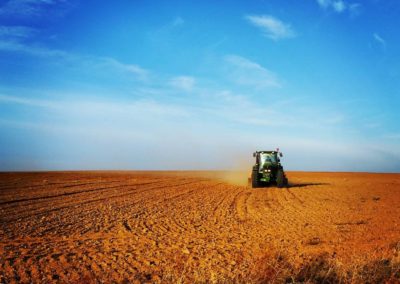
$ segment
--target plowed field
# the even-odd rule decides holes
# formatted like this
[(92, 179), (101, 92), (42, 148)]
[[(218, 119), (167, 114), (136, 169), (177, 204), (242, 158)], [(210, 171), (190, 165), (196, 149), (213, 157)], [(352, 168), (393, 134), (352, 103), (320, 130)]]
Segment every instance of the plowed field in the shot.
[(257, 282), (265, 280), (278, 282), (303, 281), (319, 282), (328, 281), (362, 282), (367, 279), (378, 282), (383, 280), (398, 281), (400, 277), (398, 262), (400, 257), (400, 174), (326, 173), (288, 172), (290, 187), (284, 189), (272, 188), (252, 189), (247, 186), (247, 173), (207, 172), (51, 172), (47, 173), (0, 173), (0, 283), (33, 282), (186, 282)]

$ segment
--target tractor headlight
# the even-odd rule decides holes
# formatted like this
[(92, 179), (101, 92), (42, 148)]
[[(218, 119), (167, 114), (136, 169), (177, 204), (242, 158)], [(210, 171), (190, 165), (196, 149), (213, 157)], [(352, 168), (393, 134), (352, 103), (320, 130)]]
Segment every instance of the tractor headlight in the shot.
[(271, 170), (269, 169), (265, 169), (265, 172), (271, 172)]

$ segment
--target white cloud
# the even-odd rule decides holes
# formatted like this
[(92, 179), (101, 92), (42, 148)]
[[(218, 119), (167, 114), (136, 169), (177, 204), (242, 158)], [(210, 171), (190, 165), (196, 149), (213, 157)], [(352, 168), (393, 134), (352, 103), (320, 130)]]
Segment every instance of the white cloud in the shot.
[(354, 17), (358, 16), (361, 12), (362, 7), (361, 4), (357, 3), (353, 3), (348, 6), (348, 8), (349, 12), (352, 17)]
[(40, 107), (49, 108), (55, 106), (50, 102), (45, 100), (35, 99), (26, 98), (22, 97), (12, 96), (0, 94), (0, 103), (8, 103), (24, 105), (36, 107)]
[(338, 13), (341, 13), (346, 10), (347, 6), (346, 5), (343, 1), (339, 0), (340, 1), (334, 1), (332, 4), (333, 9)]
[(316, 0), (316, 1), (320, 7), (326, 10), (330, 9), (336, 13), (341, 14), (339, 13), (343, 13), (347, 10), (350, 14), (352, 16), (356, 16), (360, 13), (361, 5), (362, 4), (356, 3), (349, 3), (342, 0)]
[(234, 94), (232, 91), (228, 90), (223, 90), (215, 93), (214, 96), (219, 99), (220, 99), (225, 103), (242, 107), (247, 106), (251, 103), (249, 101), (245, 96)]
[(386, 47), (386, 42), (379, 34), (375, 33), (374, 32), (373, 37), (383, 48), (384, 50)]
[(52, 49), (39, 45), (33, 45), (24, 43), (20, 38), (10, 38), (2, 39), (2, 34), (7, 35), (11, 34), (23, 36), (29, 33), (29, 29), (25, 30), (24, 28), (19, 29), (14, 27), (10, 30), (8, 29), (0, 30), (0, 51), (17, 52), (26, 54), (31, 56), (44, 57), (56, 57), (60, 60), (71, 62), (87, 67), (88, 66), (96, 68), (96, 67), (100, 70), (105, 70), (105, 67), (110, 68), (115, 71), (130, 73), (134, 75), (138, 79), (143, 80), (147, 80), (150, 72), (147, 70), (135, 64), (131, 64), (123, 63), (113, 58), (96, 56), (88, 56), (66, 52), (62, 50)]
[(42, 48), (32, 47), (28, 48), (24, 43), (25, 40), (30, 38), (35, 35), (38, 31), (36, 29), (24, 26), (6, 26), (2, 25), (4, 26), (0, 26), (0, 50), (7, 51), (15, 51), (28, 53), (33, 54), (38, 53), (36, 54), (42, 53), (43, 50), (38, 50)]
[(295, 33), (292, 29), (290, 24), (285, 23), (278, 19), (274, 17), (267, 15), (248, 15), (244, 17), (252, 24), (257, 27), (261, 29), (265, 36), (269, 38), (274, 40), (278, 40), (287, 38), (291, 38), (295, 36)]
[(193, 88), (195, 84), (195, 80), (193, 77), (187, 76), (178, 76), (173, 78), (169, 81), (169, 83), (170, 85), (176, 88), (181, 89), (187, 91), (191, 91)]
[(23, 38), (28, 38), (34, 35), (37, 31), (36, 29), (24, 26), (6, 26), (2, 25), (4, 26), (0, 26), (0, 39), (5, 38), (7, 39), (12, 38), (20, 39)]
[(95, 62), (97, 61), (102, 62), (112, 68), (125, 72), (131, 73), (137, 76), (139, 79), (146, 80), (149, 74), (149, 71), (137, 65), (133, 64), (129, 64), (123, 63), (113, 58), (105, 57), (106, 58), (98, 57), (99, 58), (94, 57), (91, 59)]
[(229, 55), (224, 58), (230, 65), (229, 71), (232, 80), (236, 83), (241, 85), (245, 85), (252, 86), (256, 88), (260, 89), (268, 87), (280, 87), (281, 85), (278, 78), (276, 74), (257, 63), (243, 57), (235, 55)]
[(317, 0), (317, 2), (321, 7), (326, 8), (330, 6), (331, 4), (331, 0)]
[(18, 17), (22, 17), (26, 18), (34, 16), (36, 17), (42, 15), (45, 9), (56, 5), (57, 4), (67, 4), (66, 1), (60, 0), (9, 0), (4, 3), (0, 8), (0, 15), (7, 16)]
[(172, 25), (172, 26), (176, 27), (177, 26), (183, 25), (185, 21), (180, 17), (176, 17), (173, 22)]
[(49, 110), (55, 110), (58, 114), (68, 116), (75, 117), (79, 116), (84, 117), (89, 117), (98, 118), (110, 116), (111, 117), (120, 117), (122, 122), (124, 118), (131, 118), (132, 120), (150, 115), (153, 117), (156, 116), (185, 116), (190, 115), (184, 109), (178, 106), (165, 103), (161, 103), (153, 100), (141, 100), (143, 99), (124, 101), (99, 99), (87, 100), (76, 98), (74, 99), (68, 98), (52, 100), (45, 99), (29, 98), (24, 97), (0, 94), (0, 103), (4, 103), (22, 105), (33, 107), (45, 108)]
[(37, 45), (28, 45), (21, 42), (21, 40), (16, 38), (12, 39), (8, 39), (4, 40), (0, 38), (0, 51), (19, 52), (33, 56), (46, 57), (60, 57), (67, 58), (71, 56), (71, 55), (63, 51), (54, 49), (49, 49), (43, 46)]

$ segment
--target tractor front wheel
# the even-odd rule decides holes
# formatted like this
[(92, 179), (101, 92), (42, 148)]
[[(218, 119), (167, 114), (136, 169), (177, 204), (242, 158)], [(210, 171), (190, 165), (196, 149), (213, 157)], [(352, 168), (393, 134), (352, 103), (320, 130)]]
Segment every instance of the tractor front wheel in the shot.
[(252, 188), (256, 188), (260, 187), (260, 182), (258, 178), (258, 171), (254, 171), (253, 169), (251, 177)]
[(278, 188), (282, 188), (287, 186), (288, 182), (288, 181), (284, 174), (283, 170), (278, 170), (276, 177), (276, 183)]

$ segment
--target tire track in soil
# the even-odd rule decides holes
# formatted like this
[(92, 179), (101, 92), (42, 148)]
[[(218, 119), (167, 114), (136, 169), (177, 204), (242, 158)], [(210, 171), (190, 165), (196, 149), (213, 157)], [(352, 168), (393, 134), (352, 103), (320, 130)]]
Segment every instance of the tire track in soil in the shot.
[[(11, 222), (35, 216), (45, 215), (51, 212), (66, 209), (77, 206), (111, 199), (131, 195), (133, 190), (134, 191), (138, 189), (135, 185), (132, 189), (131, 186), (124, 189), (125, 191), (120, 194), (116, 194), (112, 195), (85, 201), (81, 202), (75, 198), (73, 200), (70, 204), (62, 206), (48, 210), (42, 210), (42, 208), (52, 207), (56, 207), (55, 202), (50, 202), (47, 199), (42, 202), (36, 202), (35, 205), (39, 207), (38, 212), (34, 212), (34, 214), (23, 215), (18, 218), (9, 219), (4, 220), (0, 219), (0, 224), (3, 222)], [(15, 211), (8, 212), (8, 215), (17, 215), (26, 210), (25, 208), (21, 207), (17, 207)], [(141, 188), (140, 193), (146, 191), (169, 187), (164, 185), (147, 188)], [(174, 185), (171, 186), (177, 186), (187, 185), (192, 183), (196, 183), (196, 181), (192, 181)], [(97, 197), (96, 191), (90, 190), (91, 196), (89, 197)], [(106, 189), (123, 188), (123, 185), (117, 185)], [(55, 200), (60, 201), (63, 205), (67, 202), (64, 200)], [(1, 208), (3, 212), (9, 208), (5, 207), (6, 208)], [(105, 190), (105, 188), (100, 188), (100, 190)], [(90, 199), (88, 196), (84, 199)], [(86, 191), (82, 191), (82, 193), (86, 193)], [(46, 204), (49, 203), (51, 204), (51, 206)], [(31, 208), (29, 209), (32, 211), (34, 210)]]
[[(152, 181), (143, 183), (143, 182), (136, 183), (132, 184), (126, 184), (119, 181), (111, 181), (107, 182), (107, 184), (119, 182), (118, 186), (100, 187), (98, 186), (106, 184), (105, 182), (98, 183), (94, 182), (81, 184), (81, 186), (86, 185), (92, 185), (96, 187), (93, 189), (90, 188), (88, 189), (79, 190), (67, 192), (64, 190), (65, 186), (57, 188), (51, 188), (51, 191), (55, 191), (59, 189), (63, 192), (56, 195), (47, 196), (49, 195), (42, 196), (38, 196), (33, 198), (18, 199), (14, 199), (2, 202), (0, 206), (15, 203), (24, 202), (35, 201), (35, 204), (38, 204), (37, 200), (45, 199), (51, 198), (55, 198), (62, 197), (70, 195), (78, 194), (82, 194), (91, 192), (95, 192), (103, 190), (107, 190), (125, 186), (140, 186), (158, 183), (158, 180), (154, 180)], [(47, 189), (42, 187), (40, 191), (44, 191)], [(75, 187), (77, 185), (70, 185), (69, 188)], [(19, 203), (15, 206), (21, 206)], [(33, 192), (29, 192), (31, 196)], [(26, 207), (26, 204), (22, 205)]]
[(239, 221), (245, 222), (244, 221), (248, 220), (248, 218), (247, 203), (246, 203), (248, 198), (249, 198), (252, 193), (251, 191), (242, 191), (244, 192), (240, 192), (235, 198), (235, 207), (236, 213), (238, 217)]

